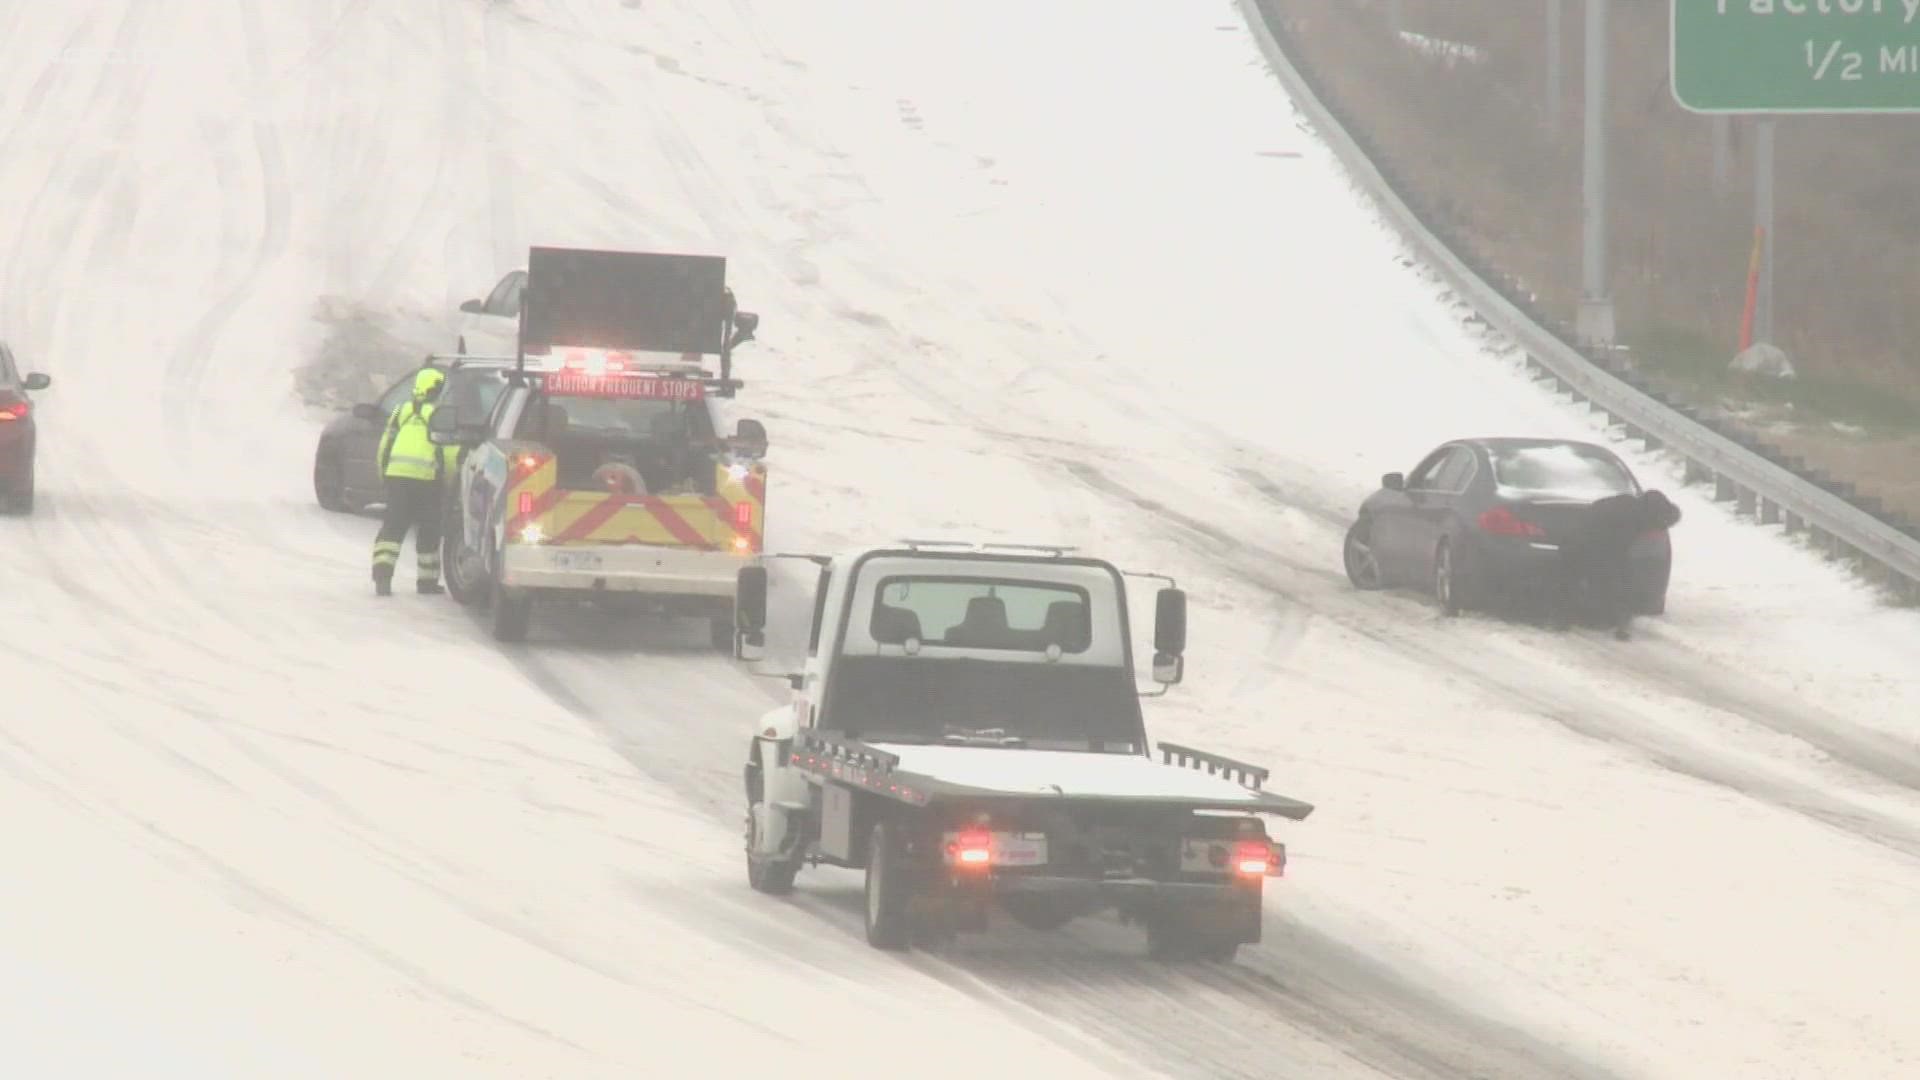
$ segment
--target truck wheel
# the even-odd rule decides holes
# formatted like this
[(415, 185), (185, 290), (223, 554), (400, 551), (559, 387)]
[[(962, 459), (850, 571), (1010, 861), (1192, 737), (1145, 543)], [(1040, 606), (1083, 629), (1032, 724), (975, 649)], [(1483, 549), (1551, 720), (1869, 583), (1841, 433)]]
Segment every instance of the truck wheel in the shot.
[(910, 946), (912, 936), (909, 915), (912, 899), (912, 882), (902, 842), (895, 829), (883, 822), (874, 825), (869, 838), (865, 884), (866, 935), (870, 945), (879, 949), (904, 950)]
[(771, 895), (783, 895), (792, 892), (795, 878), (801, 866), (799, 860), (783, 860), (756, 855), (759, 848), (759, 827), (760, 815), (754, 811), (764, 804), (756, 803), (749, 806), (746, 829), (748, 873), (749, 884), (754, 890)]
[(525, 590), (506, 587), (500, 579), (505, 569), (497, 559), (492, 580), (491, 628), (494, 639), (506, 642), (521, 642), (526, 636), (530, 625), (532, 598)]
[(450, 512), (443, 528), (442, 558), (449, 595), (463, 606), (470, 606), (483, 599), (486, 593), (486, 581), (477, 577), (469, 577), (463, 557), (462, 533), (463, 525), (457, 512)]

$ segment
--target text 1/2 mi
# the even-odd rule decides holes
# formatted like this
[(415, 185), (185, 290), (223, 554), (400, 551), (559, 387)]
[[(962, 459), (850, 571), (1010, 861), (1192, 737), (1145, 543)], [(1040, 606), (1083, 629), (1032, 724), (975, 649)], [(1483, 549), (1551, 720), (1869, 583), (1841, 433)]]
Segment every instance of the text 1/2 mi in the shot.
[[(1831, 74), (1840, 81), (1859, 81), (1864, 78), (1865, 56), (1861, 51), (1843, 51), (1844, 42), (1836, 40), (1824, 45), (1809, 38), (1805, 43), (1806, 62), (1814, 80), (1823, 80)], [(1920, 75), (1920, 45), (1882, 46), (1879, 50), (1879, 73), (1885, 75)]]

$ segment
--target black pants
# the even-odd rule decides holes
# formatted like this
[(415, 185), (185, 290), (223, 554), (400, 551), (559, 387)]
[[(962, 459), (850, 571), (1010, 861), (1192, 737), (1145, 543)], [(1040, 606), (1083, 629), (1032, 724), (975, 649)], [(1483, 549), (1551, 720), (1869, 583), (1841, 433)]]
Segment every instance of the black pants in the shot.
[(388, 477), (385, 515), (373, 548), (373, 574), (376, 580), (391, 580), (398, 564), (403, 543), (409, 531), (414, 531), (418, 579), (423, 582), (438, 582), (440, 574), (440, 548), (444, 508), (442, 504), (444, 489), (441, 481)]

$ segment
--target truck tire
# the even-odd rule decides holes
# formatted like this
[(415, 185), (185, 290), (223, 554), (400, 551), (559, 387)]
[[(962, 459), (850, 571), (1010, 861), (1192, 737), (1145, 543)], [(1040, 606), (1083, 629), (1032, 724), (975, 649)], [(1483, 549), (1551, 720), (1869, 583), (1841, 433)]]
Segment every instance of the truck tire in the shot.
[(913, 898), (912, 878), (898, 827), (879, 821), (871, 830), (867, 855), (865, 886), (866, 933), (869, 944), (877, 949), (902, 950), (910, 948), (912, 937), (910, 913)]
[(505, 642), (519, 642), (525, 639), (530, 625), (532, 602), (532, 596), (523, 589), (508, 588), (501, 580), (503, 566), (497, 556), (492, 572), (491, 628), (494, 639)]
[(749, 885), (756, 891), (771, 895), (785, 895), (792, 891), (795, 878), (802, 865), (798, 860), (783, 860), (754, 855), (758, 848), (758, 817), (754, 812), (759, 802), (748, 807), (746, 831), (746, 844)]
[[(463, 554), (463, 539), (464, 525), (457, 509), (450, 508), (443, 526), (442, 561), (449, 595), (462, 606), (472, 606), (485, 600), (488, 594), (489, 582), (479, 573), (470, 579), (464, 569)], [(485, 562), (482, 558), (480, 564), (484, 572)]]

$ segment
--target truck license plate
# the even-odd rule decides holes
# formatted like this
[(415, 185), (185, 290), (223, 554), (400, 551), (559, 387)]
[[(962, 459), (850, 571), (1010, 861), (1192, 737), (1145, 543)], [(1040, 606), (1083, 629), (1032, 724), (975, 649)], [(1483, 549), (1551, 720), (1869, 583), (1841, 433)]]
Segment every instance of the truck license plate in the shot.
[(1045, 833), (1032, 834), (995, 833), (994, 838), (994, 863), (1005, 866), (1036, 866), (1048, 863)]
[(556, 550), (549, 553), (550, 565), (557, 570), (599, 570), (602, 565), (602, 557), (597, 553), (591, 552)]

